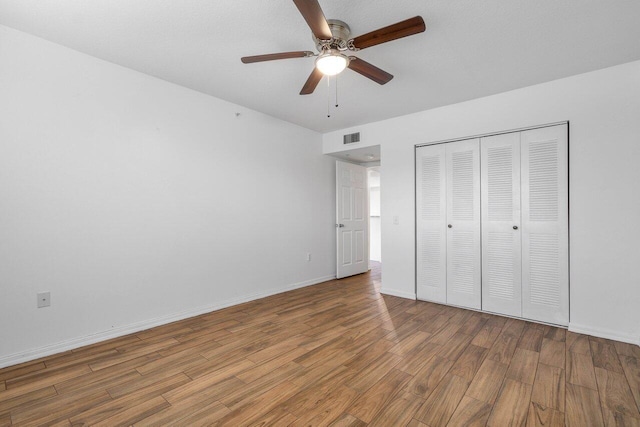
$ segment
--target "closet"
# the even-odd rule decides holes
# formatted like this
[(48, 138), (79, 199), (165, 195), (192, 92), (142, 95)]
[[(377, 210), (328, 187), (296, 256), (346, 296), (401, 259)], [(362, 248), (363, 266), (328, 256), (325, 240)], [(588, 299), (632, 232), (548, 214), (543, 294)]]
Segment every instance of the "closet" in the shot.
[(567, 326), (569, 317), (568, 252), (568, 124), (563, 124), (521, 131), (418, 147), (416, 151), (416, 227), (417, 295), (420, 299)]

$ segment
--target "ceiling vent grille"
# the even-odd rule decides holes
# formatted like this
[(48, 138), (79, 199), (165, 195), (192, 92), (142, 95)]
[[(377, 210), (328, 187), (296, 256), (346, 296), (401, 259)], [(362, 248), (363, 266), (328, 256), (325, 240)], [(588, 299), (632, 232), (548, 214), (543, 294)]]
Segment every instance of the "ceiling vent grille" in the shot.
[(356, 132), (356, 133), (347, 134), (343, 136), (343, 144), (350, 144), (360, 142), (360, 132)]

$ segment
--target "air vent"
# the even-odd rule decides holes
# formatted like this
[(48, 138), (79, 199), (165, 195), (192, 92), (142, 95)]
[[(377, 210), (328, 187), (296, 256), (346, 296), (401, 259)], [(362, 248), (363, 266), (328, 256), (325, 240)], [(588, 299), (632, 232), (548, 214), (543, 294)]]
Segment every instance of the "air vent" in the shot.
[(356, 133), (347, 134), (343, 136), (343, 144), (348, 144), (360, 142), (360, 132), (356, 132)]

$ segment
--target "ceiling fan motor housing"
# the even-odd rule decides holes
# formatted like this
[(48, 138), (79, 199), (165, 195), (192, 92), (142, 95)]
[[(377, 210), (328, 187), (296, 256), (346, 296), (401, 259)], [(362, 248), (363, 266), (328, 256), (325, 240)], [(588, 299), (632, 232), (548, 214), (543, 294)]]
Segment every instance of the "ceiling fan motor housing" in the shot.
[(343, 51), (348, 49), (348, 42), (351, 32), (349, 27), (345, 22), (334, 19), (328, 19), (327, 22), (331, 31), (333, 38), (329, 41), (319, 39), (312, 34), (312, 41), (313, 39), (319, 52), (329, 49), (335, 49)]

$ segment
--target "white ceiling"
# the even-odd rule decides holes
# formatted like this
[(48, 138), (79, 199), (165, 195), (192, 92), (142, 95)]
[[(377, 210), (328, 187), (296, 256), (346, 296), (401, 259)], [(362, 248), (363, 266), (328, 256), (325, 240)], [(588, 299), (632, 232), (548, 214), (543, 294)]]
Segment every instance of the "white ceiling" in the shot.
[(344, 128), (484, 96), (640, 59), (640, 0), (386, 0), (319, 0), (326, 17), (346, 21), (355, 36), (418, 15), (424, 16), (427, 32), (360, 51), (357, 55), (394, 75), (394, 79), (383, 87), (349, 70), (339, 76), (339, 107), (327, 118), (328, 91), (324, 80), (311, 96), (297, 95), (313, 67), (313, 58), (294, 59), (242, 65), (240, 56), (299, 50), (315, 50), (308, 27), (291, 0), (0, 0), (0, 23), (38, 36), (105, 60), (323, 132)]

